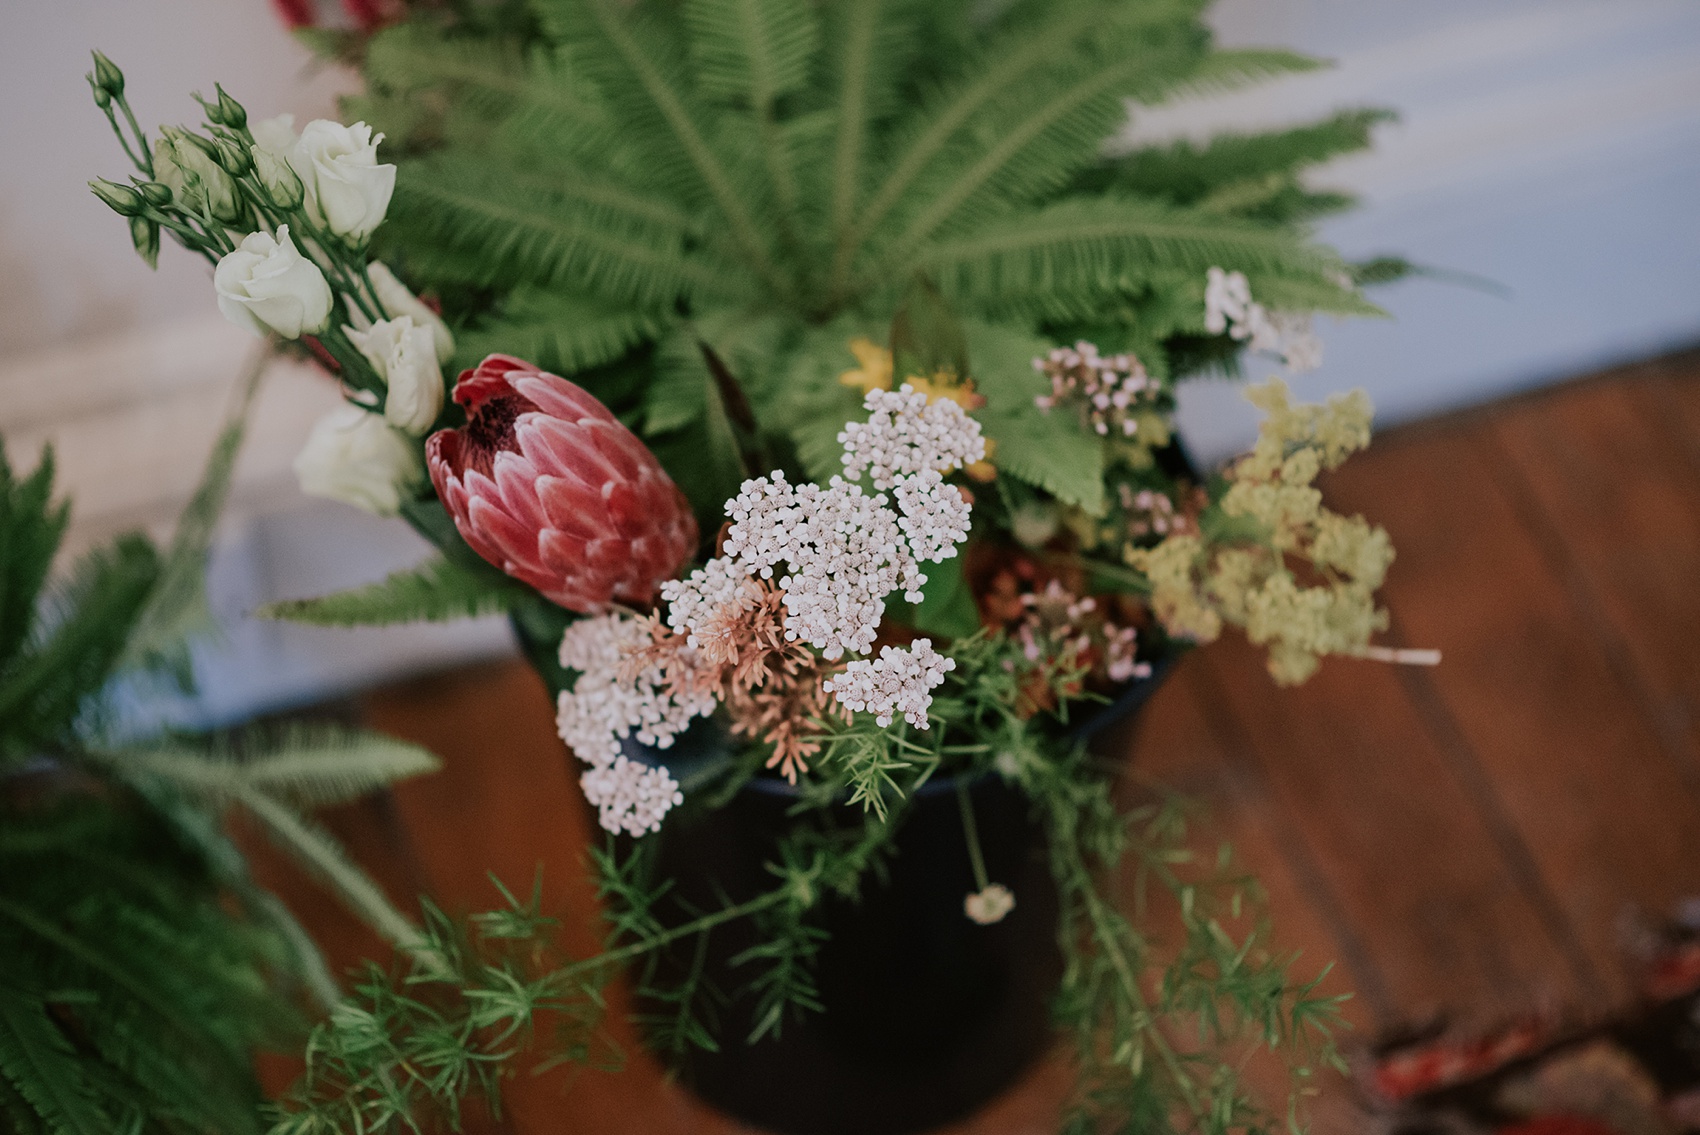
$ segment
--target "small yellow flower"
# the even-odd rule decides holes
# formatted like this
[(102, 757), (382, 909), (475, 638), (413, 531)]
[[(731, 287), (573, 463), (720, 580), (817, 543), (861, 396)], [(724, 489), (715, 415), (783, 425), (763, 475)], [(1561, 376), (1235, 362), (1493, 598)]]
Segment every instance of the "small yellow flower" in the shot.
[(893, 373), (893, 358), (889, 350), (863, 336), (851, 340), (849, 347), (860, 363), (860, 367), (842, 372), (839, 381), (844, 385), (855, 388), (865, 394), (873, 390), (891, 390)]

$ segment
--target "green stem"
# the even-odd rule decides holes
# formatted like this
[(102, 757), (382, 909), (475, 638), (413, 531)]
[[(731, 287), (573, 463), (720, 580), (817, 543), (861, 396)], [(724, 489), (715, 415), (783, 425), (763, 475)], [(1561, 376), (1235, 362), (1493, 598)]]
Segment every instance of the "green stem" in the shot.
[(977, 891), (985, 891), (990, 884), (984, 862), (975, 819), (967, 776), (958, 776), (956, 780), (956, 794), (968, 852), (976, 884)]
[(565, 966), (551, 975), (551, 982), (559, 983), (575, 975), (643, 955), (677, 940), (756, 913), (777, 905), (791, 897), (789, 890), (779, 888), (744, 903), (725, 908), (677, 927), (662, 931), (620, 948)]

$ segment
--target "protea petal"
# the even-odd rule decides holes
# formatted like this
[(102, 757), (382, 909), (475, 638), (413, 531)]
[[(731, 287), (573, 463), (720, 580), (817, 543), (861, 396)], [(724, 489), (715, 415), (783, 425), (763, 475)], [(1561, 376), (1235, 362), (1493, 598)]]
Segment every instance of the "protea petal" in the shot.
[(695, 552), (699, 531), (686, 499), (647, 447), (592, 395), (570, 382), (511, 356), (493, 355), (459, 377), (453, 398), (468, 411), (465, 428), (439, 431), (427, 441), (427, 464), (439, 496), (465, 540), (479, 555), (567, 609), (594, 614), (615, 601), (650, 603), (662, 582), (675, 577)]

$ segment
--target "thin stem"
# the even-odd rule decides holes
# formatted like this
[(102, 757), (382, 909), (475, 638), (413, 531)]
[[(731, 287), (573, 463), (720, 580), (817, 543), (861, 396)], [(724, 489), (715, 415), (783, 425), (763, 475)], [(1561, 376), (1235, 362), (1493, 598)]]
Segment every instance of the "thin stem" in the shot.
[(122, 110), (131, 129), (135, 134), (142, 157), (138, 164), (151, 179), (155, 175), (146, 136), (139, 126), (126, 97), (121, 95), (115, 100)]
[(1438, 666), (1443, 658), (1439, 649), (1410, 648), (1392, 648), (1369, 645), (1358, 650), (1347, 652), (1347, 656), (1373, 661), (1405, 665), (1428, 666)]
[(559, 983), (577, 974), (643, 955), (676, 940), (761, 911), (779, 904), (791, 896), (786, 888), (778, 888), (747, 902), (726, 908), (671, 929), (665, 930), (620, 948), (565, 966), (551, 975), (552, 982)]
[(976, 884), (977, 891), (985, 891), (989, 885), (989, 879), (985, 867), (966, 775), (956, 779), (956, 794), (968, 852)]

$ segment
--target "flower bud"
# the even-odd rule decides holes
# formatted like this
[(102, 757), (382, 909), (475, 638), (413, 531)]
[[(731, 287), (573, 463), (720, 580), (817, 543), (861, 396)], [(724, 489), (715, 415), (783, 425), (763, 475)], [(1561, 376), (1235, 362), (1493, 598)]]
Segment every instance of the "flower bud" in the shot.
[(257, 176), (273, 204), (281, 210), (291, 211), (299, 207), (304, 199), (304, 190), (301, 182), (285, 158), (262, 146), (256, 145), (250, 149)]
[(222, 169), (233, 177), (240, 178), (252, 168), (252, 160), (247, 150), (236, 142), (221, 138), (215, 145), (216, 161)]
[(468, 413), (466, 428), (438, 430), (426, 442), (427, 465), (441, 501), (470, 547), (509, 575), (530, 585), (556, 604), (585, 614), (603, 611), (612, 601), (650, 603), (662, 582), (674, 578), (695, 552), (699, 530), (686, 499), (655, 457), (604, 405), (578, 386), (513, 357), (494, 354), (460, 376), (453, 397)]
[[(447, 363), (454, 353), (455, 345), (452, 333), (436, 311), (419, 299), (380, 261), (372, 261), (368, 266), (367, 273), (378, 300), (387, 315), (394, 317), (409, 316), (416, 326), (430, 327), (437, 359), (441, 363)], [(357, 325), (365, 321), (357, 318)]]
[(100, 90), (115, 98), (123, 95), (125, 80), (122, 71), (99, 51), (92, 51), (95, 69), (93, 73), (92, 83)]
[(224, 256), (215, 268), (214, 283), (220, 311), (232, 322), (263, 336), (272, 330), (288, 340), (325, 330), (334, 299), (320, 267), (300, 254), (291, 239), (287, 225), (281, 225), (275, 239), (265, 231), (249, 234), (236, 249)]
[(156, 268), (160, 246), (160, 230), (158, 224), (141, 217), (137, 216), (130, 219), (130, 224), (133, 243), (138, 253), (151, 268)]
[(242, 202), (236, 184), (212, 157), (218, 152), (213, 144), (177, 128), (165, 127), (155, 145), (154, 170), (156, 179), (166, 185), (186, 208), (199, 213), (203, 208), (214, 217), (226, 223), (234, 223), (242, 217)]
[(112, 99), (111, 94), (103, 87), (99, 83), (95, 75), (91, 72), (85, 76), (90, 86), (93, 99), (99, 109), (104, 111), (109, 110)]
[(246, 126), (247, 118), (245, 109), (234, 99), (225, 92), (220, 84), (214, 84), (217, 97), (216, 102), (209, 102), (198, 95), (195, 96), (205, 110), (207, 119), (211, 123), (228, 127), (233, 130), (241, 130)]
[(351, 404), (345, 404), (327, 413), (314, 427), (293, 465), (302, 491), (309, 495), (336, 500), (381, 516), (393, 516), (398, 512), (406, 494), (421, 482), (424, 470), (416, 442), (387, 425), (383, 417)]
[(289, 153), (289, 161), (304, 185), (306, 213), (331, 232), (357, 242), (363, 241), (383, 220), (395, 185), (395, 166), (376, 162), (376, 148), (383, 138), (362, 121), (349, 126), (323, 119), (309, 123)]
[(157, 208), (164, 208), (172, 203), (173, 197), (171, 189), (162, 183), (155, 181), (141, 181), (136, 183), (135, 189), (147, 203)]
[(102, 179), (96, 179), (87, 184), (98, 198), (121, 216), (132, 217), (139, 215), (144, 210), (144, 199), (140, 193), (129, 187)]
[(440, 413), (445, 399), (444, 382), (434, 348), (431, 327), (418, 325), (410, 316), (403, 315), (393, 319), (380, 321), (363, 330), (355, 327), (346, 328), (346, 334), (384, 380), (388, 387), (384, 403), (384, 416), (391, 425), (415, 436), (424, 435)]

